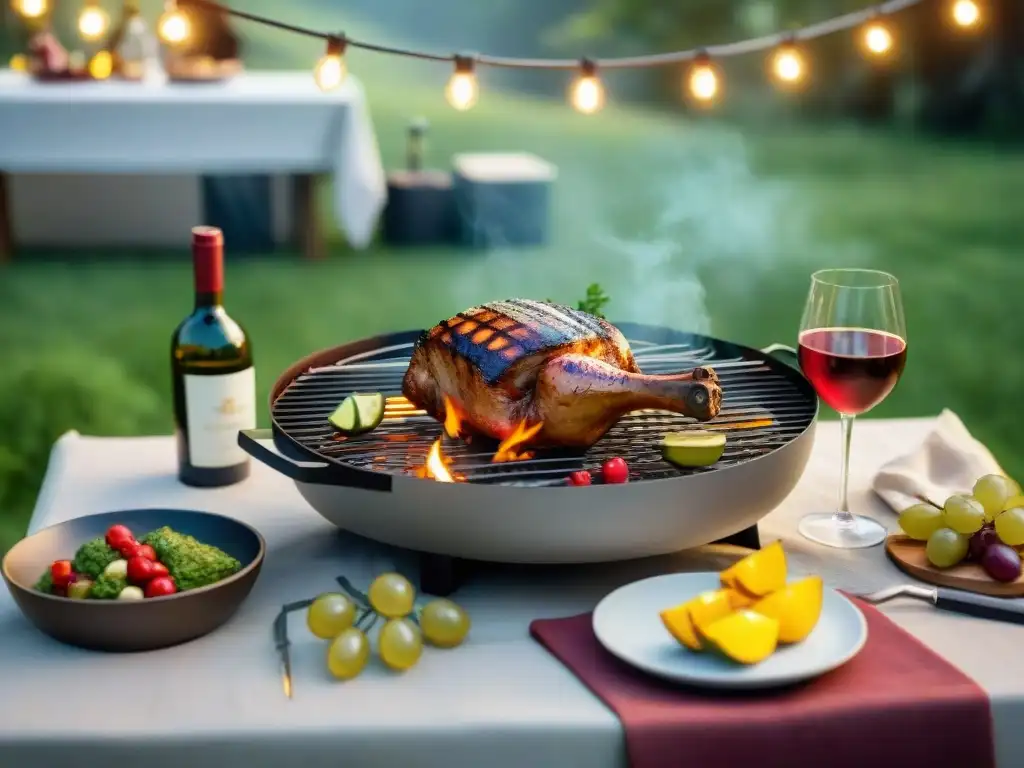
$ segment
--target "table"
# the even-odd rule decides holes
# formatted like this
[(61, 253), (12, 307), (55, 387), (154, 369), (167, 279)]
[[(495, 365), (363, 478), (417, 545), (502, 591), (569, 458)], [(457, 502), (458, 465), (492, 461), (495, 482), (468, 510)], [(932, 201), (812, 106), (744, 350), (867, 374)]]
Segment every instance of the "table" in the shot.
[[(334, 177), (334, 213), (353, 245), (363, 248), (370, 242), (387, 194), (379, 150), (361, 85), (351, 76), (336, 92), (320, 93), (308, 72), (252, 72), (221, 83), (134, 83), (116, 80), (84, 83), (38, 83), (26, 74), (0, 70), (0, 226), (0, 257), (11, 254), (16, 236), (12, 232), (9, 174), (51, 173), (102, 174), (288, 174), (295, 177), (296, 229), (307, 255), (320, 255), (323, 246), (312, 203), (314, 174), (331, 173)], [(164, 208), (180, 207), (177, 190), (156, 199), (149, 221), (159, 220)], [(189, 241), (186, 228), (181, 242)]]
[[(257, 463), (248, 482), (217, 491), (189, 489), (175, 481), (175, 454), (171, 438), (100, 439), (68, 434), (57, 443), (31, 525), (32, 530), (75, 516), (126, 507), (183, 506), (233, 515), (256, 524), (268, 541), (268, 556), (260, 580), (237, 616), (220, 631), (185, 646), (143, 655), (107, 656), (64, 647), (39, 634), (20, 617), (6, 592), (0, 598), (0, 707), (0, 764), (33, 767), (61, 764), (71, 754), (78, 765), (114, 765), (143, 756), (148, 768), (239, 766), (251, 768), (364, 766), (614, 768), (625, 766), (623, 737), (616, 717), (527, 635), (532, 618), (564, 616), (592, 608), (600, 597), (622, 583), (669, 569), (709, 568), (710, 553), (691, 553), (627, 564), (556, 568), (503, 568), (481, 575), (456, 595), (474, 620), (470, 643), (454, 651), (427, 650), (419, 665), (403, 678), (372, 667), (354, 682), (338, 684), (325, 677), (322, 643), (309, 635), (298, 616), (291, 622), (296, 699), (284, 699), (269, 627), (281, 603), (332, 589), (334, 576), (343, 573), (364, 586), (374, 574), (409, 562), (406, 554), (339, 534), (306, 505), (290, 482)], [(1024, 766), (1024, 735), (1018, 725), (1024, 715), (1024, 628), (945, 614), (923, 604), (900, 602), (882, 608), (894, 620), (978, 681), (991, 694), (1000, 766)], [(821, 423), (808, 469), (793, 494), (762, 522), (762, 540), (782, 538), (795, 567), (820, 572), (830, 584), (853, 589), (877, 588), (906, 580), (887, 561), (881, 548), (841, 553), (806, 542), (796, 535), (795, 520), (806, 511), (831, 508), (837, 487), (840, 443), (837, 423)], [(929, 430), (930, 420), (862, 420), (854, 430), (850, 502), (857, 511), (870, 510), (892, 526), (896, 519), (867, 489), (878, 464), (915, 446)]]

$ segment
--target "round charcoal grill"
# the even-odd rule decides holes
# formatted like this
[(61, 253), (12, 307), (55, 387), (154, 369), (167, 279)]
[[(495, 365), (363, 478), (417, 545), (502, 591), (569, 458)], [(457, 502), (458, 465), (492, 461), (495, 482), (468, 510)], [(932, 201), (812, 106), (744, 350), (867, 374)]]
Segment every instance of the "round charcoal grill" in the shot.
[[(540, 449), (528, 460), (492, 463), (496, 442), (476, 436), (468, 442), (444, 436), (443, 426), (401, 397), (401, 383), (418, 330), (352, 342), (302, 359), (280, 377), (270, 394), (271, 434), (241, 433), (240, 443), (252, 456), (292, 479), (313, 508), (336, 526), (382, 542), (432, 554), (487, 561), (517, 563), (569, 563), (611, 561), (667, 553), (723, 539), (753, 526), (789, 494), (803, 472), (811, 449), (818, 402), (812, 387), (797, 370), (765, 352), (712, 338), (626, 322), (618, 326), (629, 340), (638, 364), (645, 373), (669, 373), (706, 365), (718, 372), (723, 392), (722, 410), (716, 420), (701, 423), (677, 414), (653, 410), (630, 413), (589, 450)], [(663, 434), (691, 429), (722, 430), (728, 435), (724, 456), (712, 467), (680, 470), (662, 459), (659, 447)], [(340, 436), (326, 419), (342, 399), (353, 392), (380, 392), (388, 398), (385, 419), (377, 429), (357, 437)], [(598, 469), (603, 461), (619, 455), (631, 467), (628, 484), (568, 487), (566, 477), (578, 469)], [(456, 482), (441, 482), (417, 475), (438, 438)], [(272, 436), (275, 451), (258, 439)]]

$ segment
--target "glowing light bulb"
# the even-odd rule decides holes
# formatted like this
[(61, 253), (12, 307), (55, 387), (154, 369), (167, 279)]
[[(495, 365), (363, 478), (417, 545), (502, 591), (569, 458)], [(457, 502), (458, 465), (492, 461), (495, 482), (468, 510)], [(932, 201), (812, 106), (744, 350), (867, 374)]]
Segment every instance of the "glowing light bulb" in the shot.
[(888, 28), (883, 24), (879, 22), (873, 22), (866, 27), (863, 34), (863, 47), (871, 54), (879, 56), (889, 53), (894, 48), (894, 39), (892, 34)]
[(593, 114), (601, 110), (605, 102), (605, 94), (604, 87), (597, 75), (595, 63), (586, 59), (581, 62), (580, 75), (572, 85), (570, 99), (574, 108), (581, 113), (588, 115)]
[(24, 54), (15, 54), (10, 58), (9, 66), (11, 70), (21, 72), (27, 72), (29, 68), (29, 64), (28, 57)]
[(113, 71), (113, 58), (110, 52), (104, 50), (96, 53), (90, 60), (88, 66), (89, 75), (96, 80), (104, 80), (110, 77)]
[(314, 71), (314, 76), (317, 86), (323, 91), (329, 91), (338, 88), (346, 75), (344, 63), (340, 56), (332, 55), (326, 55), (319, 60)]
[(698, 102), (711, 103), (719, 93), (719, 77), (707, 56), (701, 56), (696, 59), (689, 73), (688, 82), (689, 92)]
[(13, 0), (12, 6), (16, 13), (27, 19), (35, 19), (43, 16), (49, 11), (49, 5), (48, 0)]
[(188, 16), (184, 13), (173, 2), (168, 5), (166, 11), (157, 22), (157, 33), (161, 40), (170, 45), (178, 45), (186, 41), (191, 36), (191, 22)]
[(468, 57), (455, 56), (455, 70), (448, 82), (445, 91), (446, 99), (453, 108), (462, 111), (468, 110), (476, 104), (478, 97), (478, 84), (474, 71), (473, 59)]
[(78, 30), (83, 40), (92, 41), (99, 39), (107, 30), (109, 26), (109, 15), (94, 2), (88, 2), (83, 7), (78, 19)]
[(963, 28), (975, 27), (980, 21), (981, 17), (981, 12), (977, 3), (973, 0), (957, 0), (952, 7), (952, 13), (953, 21), (959, 26)]
[(314, 70), (314, 79), (319, 89), (325, 92), (335, 89), (340, 86), (347, 74), (347, 70), (343, 57), (345, 45), (343, 39), (333, 37), (328, 40), (327, 53), (318, 62)]
[(772, 69), (776, 78), (784, 83), (793, 84), (800, 82), (805, 75), (805, 63), (799, 51), (793, 45), (786, 45), (778, 50), (773, 58)]

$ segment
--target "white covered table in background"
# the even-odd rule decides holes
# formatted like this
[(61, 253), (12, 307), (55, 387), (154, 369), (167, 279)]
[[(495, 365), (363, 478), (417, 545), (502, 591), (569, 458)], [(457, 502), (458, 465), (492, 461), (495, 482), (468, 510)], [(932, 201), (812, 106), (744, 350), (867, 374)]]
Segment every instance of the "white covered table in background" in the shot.
[[(589, 611), (603, 595), (625, 582), (672, 570), (705, 570), (719, 564), (706, 551), (622, 564), (552, 568), (502, 568), (476, 576), (456, 596), (474, 620), (469, 643), (452, 651), (427, 650), (417, 667), (400, 677), (372, 664), (359, 679), (341, 684), (326, 677), (323, 642), (312, 638), (298, 615), (291, 622), (295, 699), (284, 698), (269, 627), (281, 604), (334, 588), (334, 576), (343, 573), (364, 586), (373, 575), (397, 566), (411, 573), (409, 555), (338, 533), (305, 503), (291, 482), (258, 463), (246, 483), (217, 490), (188, 489), (176, 482), (174, 441), (168, 437), (126, 439), (81, 437), (70, 433), (56, 445), (31, 525), (33, 531), (75, 516), (133, 507), (188, 507), (228, 514), (255, 524), (268, 541), (267, 561), (255, 589), (234, 619), (219, 631), (187, 645), (147, 654), (104, 655), (62, 646), (40, 634), (22, 618), (5, 590), (0, 597), (0, 766), (117, 765), (142, 760), (148, 768), (244, 766), (248, 768), (354, 768), (382, 766), (523, 768), (621, 768), (626, 765), (623, 736), (618, 719), (561, 664), (527, 636), (530, 620)], [(881, 607), (888, 616), (977, 681), (990, 695), (1000, 767), (1024, 766), (1024, 627), (944, 613), (921, 603), (897, 602)], [(907, 581), (886, 559), (882, 548), (839, 552), (807, 542), (796, 533), (796, 520), (807, 511), (828, 509), (835, 502), (839, 463), (839, 425), (820, 423), (809, 467), (792, 495), (761, 523), (762, 540), (781, 538), (796, 568), (822, 574), (832, 586), (867, 590)], [(895, 527), (895, 515), (867, 490), (879, 465), (918, 446), (933, 423), (932, 419), (864, 420), (854, 428), (851, 474), (851, 505)]]
[[(93, 83), (37, 83), (24, 74), (0, 70), (0, 257), (22, 241), (19, 230), (43, 245), (81, 244), (101, 233), (107, 244), (188, 244), (190, 227), (201, 222), (197, 174), (268, 174), (295, 177), (295, 229), (309, 255), (319, 253), (321, 234), (312, 228), (312, 178), (318, 174), (332, 174), (334, 181), (333, 214), (355, 247), (368, 245), (386, 198), (383, 167), (361, 84), (351, 76), (336, 92), (320, 93), (308, 72), (251, 72), (224, 82), (203, 84), (164, 83), (140, 84), (113, 80)], [(275, 213), (276, 232), (288, 228), (287, 212)], [(114, 176), (105, 181), (91, 177), (87, 193), (79, 175)], [(159, 183), (143, 184), (144, 176), (161, 176)]]

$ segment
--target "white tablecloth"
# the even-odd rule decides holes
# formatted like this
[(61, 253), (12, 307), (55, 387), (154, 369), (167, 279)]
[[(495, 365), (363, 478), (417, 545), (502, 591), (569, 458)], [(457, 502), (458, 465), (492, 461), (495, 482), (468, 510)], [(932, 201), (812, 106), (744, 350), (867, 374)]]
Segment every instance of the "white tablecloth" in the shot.
[[(618, 584), (670, 569), (715, 567), (712, 556), (693, 554), (618, 565), (536, 569), (505, 568), (478, 577), (457, 594), (475, 621), (469, 643), (453, 651), (427, 650), (416, 668), (400, 677), (371, 666), (358, 680), (339, 685), (325, 675), (324, 644), (310, 636), (297, 615), (291, 622), (295, 699), (284, 699), (269, 627), (281, 603), (332, 589), (334, 575), (344, 573), (365, 586), (372, 574), (409, 563), (402, 554), (337, 533), (306, 505), (290, 482), (257, 463), (250, 481), (216, 491), (186, 488), (176, 481), (173, 443), (170, 438), (96, 439), (70, 434), (57, 443), (32, 523), (33, 530), (76, 516), (121, 508), (165, 505), (198, 508), (235, 516), (255, 524), (267, 539), (269, 551), (261, 579), (241, 611), (225, 628), (188, 645), (148, 654), (108, 656), (64, 647), (39, 634), (21, 618), (6, 592), (0, 598), (0, 765), (40, 768), (70, 761), (82, 766), (117, 765), (141, 760), (150, 768), (241, 766), (248, 768), (384, 766), (522, 768), (621, 768), (626, 762), (618, 719), (566, 670), (527, 636), (529, 620), (586, 611)], [(887, 604), (885, 613), (980, 683), (991, 694), (1000, 766), (1024, 766), (1024, 653), (1024, 627), (960, 617), (917, 603)], [(906, 580), (887, 561), (881, 547), (845, 553), (812, 545), (795, 534), (795, 520), (806, 511), (831, 509), (837, 487), (839, 437), (836, 423), (822, 423), (807, 471), (792, 496), (762, 522), (762, 539), (782, 538), (797, 567), (822, 573), (832, 585), (855, 589), (880, 587)], [(851, 502), (856, 511), (869, 511), (894, 526), (894, 517), (866, 490), (874, 470), (887, 459), (921, 442), (930, 420), (864, 421), (854, 427)]]
[(37, 83), (24, 74), (0, 70), (0, 171), (15, 173), (157, 174), (180, 173), (330, 173), (334, 175), (335, 215), (355, 247), (368, 245), (386, 198), (386, 185), (379, 150), (361, 85), (351, 75), (337, 91), (321, 94), (307, 72), (252, 72), (221, 83), (198, 84), (106, 82), (90, 83)]

